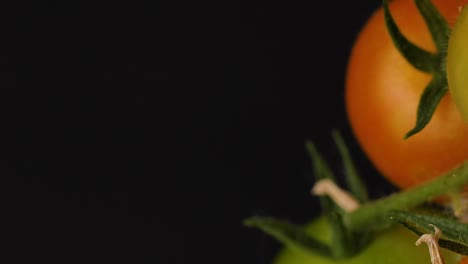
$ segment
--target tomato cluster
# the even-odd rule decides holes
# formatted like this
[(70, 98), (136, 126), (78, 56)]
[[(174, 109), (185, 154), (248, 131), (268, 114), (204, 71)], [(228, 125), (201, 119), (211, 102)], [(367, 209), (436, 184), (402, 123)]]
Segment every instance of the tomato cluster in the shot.
[[(431, 74), (422, 72), (409, 63), (394, 45), (385, 23), (383, 8), (380, 8), (372, 15), (358, 35), (350, 55), (346, 79), (345, 95), (348, 118), (355, 136), (365, 153), (381, 174), (398, 187), (404, 189), (416, 186), (440, 175), (452, 169), (468, 159), (468, 123), (464, 121), (450, 93), (446, 94), (440, 102), (429, 123), (423, 130), (405, 140), (405, 135), (415, 126), (418, 106), (422, 93), (432, 79)], [(286, 247), (279, 255), (275, 263), (279, 264), (312, 263), (430, 263), (427, 248), (416, 248), (413, 243), (417, 238), (401, 227), (393, 227), (377, 237), (363, 252), (349, 259), (336, 260), (317, 255), (305, 254)], [(392, 0), (389, 6), (392, 15), (402, 34), (410, 41), (425, 50), (435, 53), (437, 50), (426, 24), (414, 0)], [(452, 27), (457, 18), (461, 7), (467, 4), (468, 0), (431, 0), (434, 5)], [(468, 258), (464, 258), (451, 252), (446, 252), (446, 263), (468, 263)], [(309, 226), (311, 231), (321, 230), (323, 236), (327, 228), (322, 219), (318, 219)], [(447, 65), (441, 64), (441, 68)]]
[[(371, 161), (384, 177), (400, 188), (404, 189), (416, 186), (451, 170), (468, 159), (468, 122), (465, 122), (450, 93), (446, 94), (439, 103), (428, 125), (421, 131), (405, 140), (405, 135), (413, 128), (416, 122), (418, 105), (424, 90), (431, 81), (432, 75), (417, 69), (404, 57), (394, 44), (387, 27), (383, 7), (372, 15), (358, 35), (350, 55), (347, 73), (345, 94), (348, 117), (353, 132), (360, 145)], [(414, 243), (417, 238), (401, 226), (394, 226), (379, 235), (361, 252), (349, 258), (335, 259), (312, 253), (308, 254), (286, 247), (277, 257), (275, 264), (340, 263), (430, 263), (429, 255), (425, 247), (415, 248)], [(414, 2), (422, 2), (427, 0), (392, 0), (389, 6), (391, 14), (402, 34), (411, 42), (431, 53), (446, 54), (437, 49), (431, 34), (421, 13)], [(468, 4), (468, 0), (431, 0), (433, 4), (452, 27), (456, 21), (462, 6)], [(330, 228), (322, 217), (314, 221), (307, 227), (310, 234), (324, 243), (329, 244), (326, 238)], [(468, 258), (449, 251), (444, 253), (447, 263), (468, 263)], [(461, 33), (463, 47), (468, 40)], [(445, 60), (438, 67), (445, 69)]]
[[(442, 99), (430, 122), (422, 131), (407, 139), (403, 137), (415, 125), (417, 108), (421, 94), (431, 79), (431, 75), (420, 71), (410, 65), (395, 47), (386, 28), (383, 11), (379, 9), (372, 16), (359, 34), (351, 53), (348, 66), (346, 82), (346, 106), (350, 124), (359, 143), (366, 154), (383, 176), (400, 188), (409, 188), (438, 176), (468, 159), (468, 123), (464, 122), (449, 93)], [(412, 42), (428, 51), (435, 52), (435, 46), (426, 25), (413, 0), (395, 0), (390, 2), (389, 8), (402, 33)], [(432, 0), (435, 6), (451, 25), (455, 22), (461, 8), (468, 0)]]

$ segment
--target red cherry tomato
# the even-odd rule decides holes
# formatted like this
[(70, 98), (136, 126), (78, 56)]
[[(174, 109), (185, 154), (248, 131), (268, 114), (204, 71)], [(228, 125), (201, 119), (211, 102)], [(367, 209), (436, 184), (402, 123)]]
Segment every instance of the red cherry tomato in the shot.
[[(348, 66), (346, 82), (346, 106), (350, 124), (355, 135), (363, 150), (383, 176), (400, 188), (409, 188), (438, 176), (468, 159), (468, 123), (464, 122), (450, 95), (446, 95), (442, 100), (429, 124), (420, 132), (405, 140), (404, 135), (415, 126), (417, 106), (422, 92), (431, 79), (431, 75), (417, 70), (406, 61), (395, 47), (385, 26), (382, 8), (378, 9), (367, 22), (358, 36), (351, 53)], [(435, 46), (426, 25), (413, 0), (395, 0), (390, 2), (389, 9), (403, 34), (412, 42), (429, 51), (435, 52)], [(433, 0), (434, 4), (452, 26), (455, 22), (461, 6), (468, 3), (468, 0)]]

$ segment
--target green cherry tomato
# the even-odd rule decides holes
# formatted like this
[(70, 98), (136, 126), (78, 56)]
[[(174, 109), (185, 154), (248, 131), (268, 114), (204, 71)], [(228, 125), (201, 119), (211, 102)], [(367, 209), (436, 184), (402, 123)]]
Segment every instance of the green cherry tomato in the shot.
[[(289, 248), (285, 248), (279, 253), (274, 261), (274, 264), (430, 264), (431, 262), (427, 245), (416, 246), (415, 243), (418, 238), (415, 234), (399, 225), (396, 225), (380, 233), (377, 237), (367, 248), (357, 255), (351, 258), (337, 260), (313, 254), (303, 252), (297, 249)], [(327, 238), (330, 230), (325, 218), (321, 217), (310, 223), (307, 227), (308, 232), (317, 239), (328, 244)], [(445, 264), (456, 264), (460, 259), (460, 255), (443, 249), (442, 253), (445, 258)]]
[(459, 15), (450, 36), (447, 53), (447, 77), (449, 85), (449, 88), (456, 105), (462, 114), (465, 121), (468, 121), (468, 4), (462, 10)]

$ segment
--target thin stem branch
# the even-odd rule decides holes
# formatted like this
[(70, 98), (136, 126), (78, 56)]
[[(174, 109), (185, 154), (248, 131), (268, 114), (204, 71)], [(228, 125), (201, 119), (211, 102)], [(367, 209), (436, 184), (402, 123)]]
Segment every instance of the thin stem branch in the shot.
[(459, 191), (464, 185), (468, 185), (468, 163), (465, 163), (449, 172), (431, 181), (413, 188), (405, 190), (363, 205), (356, 210), (345, 215), (344, 219), (346, 226), (353, 230), (362, 230), (371, 228), (370, 223), (374, 223), (375, 226), (381, 225), (385, 222), (388, 222), (387, 212), (388, 213), (393, 210), (402, 210), (411, 208), (421, 204), (433, 198), (452, 192)]

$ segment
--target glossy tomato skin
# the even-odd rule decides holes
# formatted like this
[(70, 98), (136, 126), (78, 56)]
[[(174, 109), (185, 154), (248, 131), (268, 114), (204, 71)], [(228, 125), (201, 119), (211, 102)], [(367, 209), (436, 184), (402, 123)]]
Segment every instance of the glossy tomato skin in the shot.
[[(414, 127), (419, 99), (422, 92), (431, 79), (431, 75), (417, 70), (406, 61), (395, 48), (385, 26), (383, 12), (380, 7), (369, 19), (357, 38), (350, 55), (346, 81), (346, 108), (350, 124), (355, 136), (366, 154), (383, 176), (400, 188), (409, 188), (440, 175), (468, 159), (468, 124), (464, 122), (449, 94), (443, 98), (429, 124), (419, 133), (405, 140), (404, 135)], [(403, 34), (411, 41), (424, 49), (434, 52), (435, 48), (426, 25), (412, 0), (390, 0), (390, 11)], [(452, 26), (455, 21), (461, 5), (468, 4), (468, 0), (432, 0), (434, 4)]]
[[(370, 245), (357, 255), (350, 258), (346, 258), (337, 260), (303, 252), (293, 248), (284, 248), (278, 255), (274, 261), (274, 264), (370, 264), (420, 264), (431, 263), (429, 252), (426, 245), (415, 246), (415, 242), (419, 237), (400, 225), (395, 225), (390, 228), (380, 233)], [(307, 227), (307, 231), (315, 238), (328, 244), (329, 228), (325, 218), (321, 217), (311, 222)], [(442, 249), (442, 253), (445, 259), (445, 264), (454, 264), (458, 262), (460, 258), (458, 254)]]

